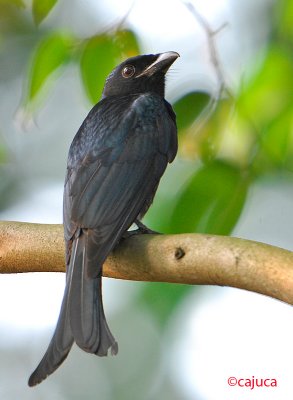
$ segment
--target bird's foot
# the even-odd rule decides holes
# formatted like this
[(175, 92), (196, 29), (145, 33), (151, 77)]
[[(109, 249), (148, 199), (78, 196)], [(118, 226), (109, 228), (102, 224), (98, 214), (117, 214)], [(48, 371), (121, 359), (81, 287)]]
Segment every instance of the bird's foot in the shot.
[(138, 233), (143, 234), (159, 234), (161, 233), (153, 230), (152, 230), (145, 225), (140, 221), (139, 220), (135, 220), (135, 224), (137, 225), (138, 229), (137, 228)]
[(140, 234), (159, 234), (161, 233), (153, 230), (152, 230), (146, 226), (138, 220), (134, 220), (136, 221), (134, 222), (137, 226), (138, 229), (127, 231), (123, 234), (122, 239), (126, 239), (132, 236), (134, 236)]

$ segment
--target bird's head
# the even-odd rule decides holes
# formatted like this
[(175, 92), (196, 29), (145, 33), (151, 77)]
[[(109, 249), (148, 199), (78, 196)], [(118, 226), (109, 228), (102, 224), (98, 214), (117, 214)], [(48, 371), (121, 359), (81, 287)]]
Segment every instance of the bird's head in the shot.
[(103, 92), (103, 97), (132, 94), (151, 92), (157, 93), (164, 98), (165, 80), (165, 74), (173, 63), (179, 56), (179, 54), (175, 52), (171, 51), (166, 53), (143, 55), (130, 58), (123, 62), (114, 69), (107, 78), (105, 84)]

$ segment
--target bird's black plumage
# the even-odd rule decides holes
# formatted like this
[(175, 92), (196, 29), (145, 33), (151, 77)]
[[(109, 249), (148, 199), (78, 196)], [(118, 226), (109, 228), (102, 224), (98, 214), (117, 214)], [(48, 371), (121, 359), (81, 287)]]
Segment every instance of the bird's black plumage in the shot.
[(103, 309), (101, 287), (102, 266), (108, 255), (130, 226), (144, 215), (152, 201), (161, 177), (168, 163), (173, 161), (177, 151), (177, 135), (175, 115), (169, 103), (164, 99), (165, 73), (178, 56), (174, 51), (160, 54), (139, 56), (127, 60), (118, 66), (107, 78), (102, 99), (89, 113), (73, 140), (69, 152), (64, 191), (64, 226), (67, 270), (65, 290), (59, 318), (55, 332), (46, 353), (38, 366), (29, 379), (29, 385), (34, 386), (54, 372), (67, 356), (74, 342), (85, 351), (102, 356), (106, 356), (109, 348), (114, 355), (118, 350), (118, 346), (107, 324)]

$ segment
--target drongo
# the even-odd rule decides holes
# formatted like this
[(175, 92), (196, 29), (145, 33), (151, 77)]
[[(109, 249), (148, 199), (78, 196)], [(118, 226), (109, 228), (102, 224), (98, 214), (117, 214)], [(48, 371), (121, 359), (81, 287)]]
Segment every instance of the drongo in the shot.
[(164, 98), (165, 84), (165, 75), (171, 65), (180, 55), (175, 52), (167, 52), (159, 54), (143, 55), (127, 59), (113, 70), (106, 80), (101, 100), (94, 106), (85, 119), (73, 140), (69, 152), (64, 189), (63, 210), (65, 243), (66, 249), (66, 285), (58, 322), (52, 339), (44, 356), (36, 369), (29, 378), (29, 387), (39, 383), (55, 371), (67, 356), (74, 342), (83, 350), (101, 356), (106, 356), (110, 348), (112, 354), (118, 353), (118, 346), (107, 324), (103, 308), (101, 281), (103, 263), (111, 251), (133, 223), (137, 224), (138, 232), (146, 233), (147, 229), (140, 221), (152, 202), (161, 177), (168, 163), (172, 162), (177, 152), (177, 139), (176, 118), (171, 106)]

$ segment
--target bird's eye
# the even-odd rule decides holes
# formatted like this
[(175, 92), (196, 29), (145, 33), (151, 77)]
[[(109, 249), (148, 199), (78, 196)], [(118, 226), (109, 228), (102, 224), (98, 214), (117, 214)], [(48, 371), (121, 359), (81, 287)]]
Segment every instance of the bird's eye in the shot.
[(132, 65), (127, 65), (123, 68), (122, 72), (122, 76), (125, 78), (129, 78), (133, 76), (135, 72), (135, 67)]

